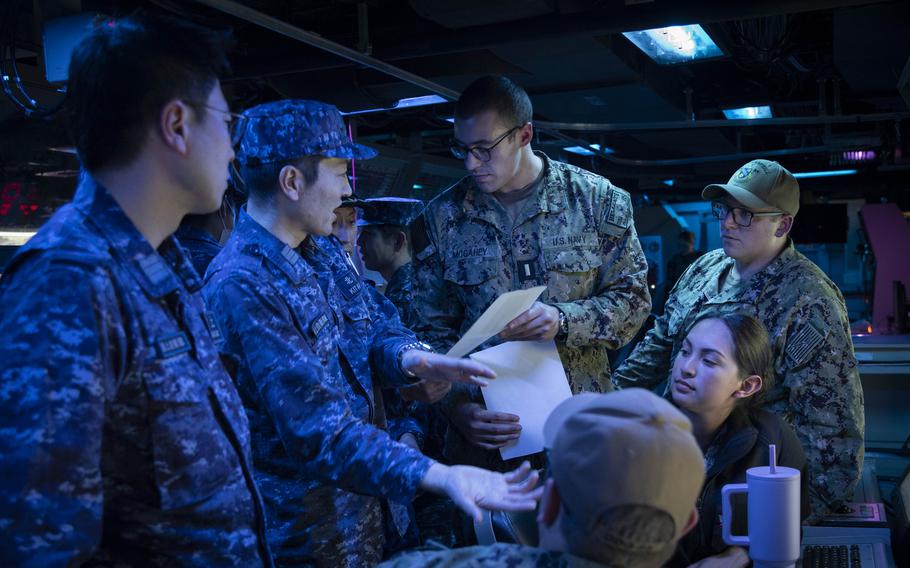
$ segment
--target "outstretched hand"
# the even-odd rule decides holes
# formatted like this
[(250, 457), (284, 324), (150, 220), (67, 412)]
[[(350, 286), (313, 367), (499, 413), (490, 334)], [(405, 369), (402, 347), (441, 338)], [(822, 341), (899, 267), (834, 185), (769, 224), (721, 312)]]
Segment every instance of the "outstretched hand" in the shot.
[(451, 383), (462, 383), (480, 386), (487, 386), (488, 382), (484, 378), (495, 378), (497, 374), (488, 367), (473, 360), (464, 358), (460, 359), (420, 350), (409, 350), (402, 355), (401, 366), (404, 371), (412, 373), (421, 379), (443, 381)]
[(536, 487), (540, 476), (536, 470), (532, 470), (528, 462), (524, 462), (519, 468), (507, 473), (498, 473), (470, 466), (447, 466), (437, 463), (430, 467), (420, 486), (427, 490), (448, 495), (458, 507), (478, 523), (482, 520), (482, 510), (525, 511), (534, 510), (544, 488)]

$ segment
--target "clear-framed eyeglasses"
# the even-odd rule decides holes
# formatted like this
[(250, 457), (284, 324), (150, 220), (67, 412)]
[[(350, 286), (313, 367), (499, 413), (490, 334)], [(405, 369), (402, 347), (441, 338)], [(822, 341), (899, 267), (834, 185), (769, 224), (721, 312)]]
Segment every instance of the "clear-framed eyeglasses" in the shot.
[(491, 160), (493, 149), (510, 135), (525, 125), (517, 125), (504, 133), (493, 142), (489, 147), (475, 146), (468, 147), (453, 139), (449, 143), (450, 150), (454, 157), (460, 160), (464, 160), (469, 153), (481, 162), (487, 162)]

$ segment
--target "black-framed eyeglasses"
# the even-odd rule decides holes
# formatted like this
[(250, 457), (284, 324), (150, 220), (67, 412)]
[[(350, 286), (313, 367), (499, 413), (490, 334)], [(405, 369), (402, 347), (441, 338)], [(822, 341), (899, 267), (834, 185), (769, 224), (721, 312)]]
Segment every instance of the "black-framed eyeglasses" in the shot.
[(712, 211), (714, 218), (723, 221), (729, 213), (732, 213), (734, 222), (741, 227), (750, 227), (753, 217), (767, 217), (783, 215), (786, 213), (780, 211), (770, 212), (754, 212), (744, 208), (738, 207), (731, 207), (724, 203), (716, 201), (712, 203)]
[(203, 103), (192, 101), (188, 101), (190, 104), (203, 107), (207, 109), (227, 114), (231, 119), (228, 125), (232, 146), (236, 149), (239, 145), (245, 132), (249, 117), (241, 113), (237, 113), (233, 112), (228, 109), (222, 109)]
[(460, 160), (465, 160), (469, 152), (472, 155), (478, 160), (482, 162), (488, 162), (491, 158), (493, 149), (514, 132), (525, 125), (518, 125), (507, 131), (499, 137), (488, 147), (474, 146), (468, 147), (460, 143), (454, 139), (450, 140), (449, 147), (453, 156)]

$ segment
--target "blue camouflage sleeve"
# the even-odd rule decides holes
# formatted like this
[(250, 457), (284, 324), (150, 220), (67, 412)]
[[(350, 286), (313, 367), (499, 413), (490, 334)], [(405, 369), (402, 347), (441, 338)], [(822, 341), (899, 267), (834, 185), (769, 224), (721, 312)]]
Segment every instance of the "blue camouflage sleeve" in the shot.
[(258, 282), (233, 277), (221, 283), (215, 293), (208, 294), (211, 309), (221, 321), (230, 341), (237, 341), (241, 364), (247, 368), (287, 451), (309, 476), (348, 490), (395, 499), (411, 498), (433, 462), (419, 453), (391, 440), (386, 433), (354, 417), (342, 391), (334, 386), (320, 359), (294, 322), (294, 315), (278, 292)]
[(0, 379), (0, 502), (0, 565), (12, 566), (78, 565), (90, 555), (100, 541), (103, 499), (101, 470), (102, 432), (105, 419), (105, 398), (115, 389), (114, 355), (125, 346), (115, 344), (124, 337), (110, 331), (120, 329), (116, 319), (118, 312), (109, 279), (100, 268), (38, 257), (25, 261), (12, 273), (5, 274), (0, 289), (0, 297), (5, 307), (0, 316), (3, 340), (0, 344), (0, 360), (4, 361)]
[(413, 332), (404, 326), (394, 305), (371, 286), (365, 286), (372, 321), (371, 332), (371, 346), (370, 351), (371, 367), (374, 371), (381, 378), (383, 387), (391, 387), (406, 386), (415, 382), (404, 375), (399, 366), (398, 357), (400, 349), (407, 344), (418, 340)]

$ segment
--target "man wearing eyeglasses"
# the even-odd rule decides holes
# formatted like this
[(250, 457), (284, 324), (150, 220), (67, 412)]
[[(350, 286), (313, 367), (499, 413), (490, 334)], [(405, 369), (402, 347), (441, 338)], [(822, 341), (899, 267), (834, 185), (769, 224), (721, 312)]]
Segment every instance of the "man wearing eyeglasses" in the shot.
[(713, 200), (712, 210), (720, 225), (723, 248), (708, 253), (695, 261), (679, 280), (667, 300), (664, 314), (613, 376), (617, 385), (655, 388), (667, 378), (670, 366), (690, 325), (706, 310), (746, 312), (762, 320), (774, 341), (775, 386), (766, 396), (764, 405), (787, 419), (793, 426), (804, 447), (810, 466), (810, 496), (815, 519), (849, 501), (862, 467), (864, 422), (863, 397), (843, 296), (835, 284), (815, 264), (795, 250), (789, 234), (799, 207), (799, 186), (795, 178), (777, 162), (756, 159), (737, 170), (726, 184), (711, 184), (703, 190), (703, 198)]
[(141, 14), (97, 26), (76, 47), (71, 58), (67, 90), (70, 126), (83, 170), (72, 202), (62, 207), (16, 255), (0, 283), (0, 385), (0, 566), (271, 566), (265, 531), (264, 506), (253, 477), (250, 433), (240, 397), (218, 354), (219, 335), (199, 293), (202, 281), (173, 234), (186, 214), (206, 215), (218, 209), (228, 184), (228, 167), (234, 156), (228, 125), (230, 114), (217, 77), (227, 70), (223, 35), (180, 20)]
[[(497, 340), (555, 340), (573, 392), (611, 390), (610, 367), (606, 350), (619, 348), (633, 337), (651, 309), (646, 280), (647, 265), (634, 228), (630, 195), (599, 176), (532, 151), (532, 106), (526, 91), (504, 77), (489, 76), (477, 80), (464, 91), (456, 104), (452, 153), (463, 161), (469, 175), (430, 202), (412, 228), (414, 243), (414, 288), (415, 332), (439, 350), (449, 349), (501, 293), (543, 285), (548, 286), (540, 301), (507, 325)], [(485, 410), (478, 389), (455, 387), (440, 404), (451, 420), (446, 451), (451, 460), (502, 470), (509, 469), (497, 450), (520, 437), (521, 416)]]

